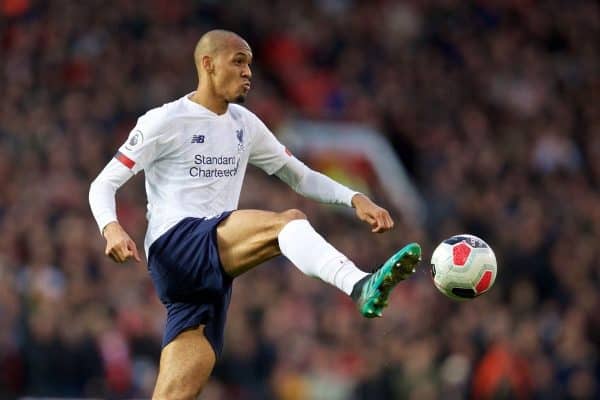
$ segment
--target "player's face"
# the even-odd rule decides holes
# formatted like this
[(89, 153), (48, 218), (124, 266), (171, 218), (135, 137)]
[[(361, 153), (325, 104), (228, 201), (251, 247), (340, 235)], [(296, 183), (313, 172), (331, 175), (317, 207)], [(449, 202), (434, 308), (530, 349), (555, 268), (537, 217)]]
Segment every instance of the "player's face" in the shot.
[(244, 42), (237, 42), (220, 53), (215, 62), (214, 86), (217, 94), (221, 96), (228, 102), (234, 102), (239, 103), (244, 102), (245, 98), (251, 87), (251, 79), (252, 75), (250, 67), (252, 60), (252, 53), (248, 45)]

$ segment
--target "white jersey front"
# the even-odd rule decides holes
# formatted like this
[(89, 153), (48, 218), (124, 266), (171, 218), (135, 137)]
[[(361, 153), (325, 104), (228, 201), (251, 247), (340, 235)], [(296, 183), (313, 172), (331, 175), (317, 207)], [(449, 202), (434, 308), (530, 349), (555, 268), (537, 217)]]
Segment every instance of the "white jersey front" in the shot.
[(219, 115), (192, 101), (186, 96), (151, 110), (140, 118), (125, 143), (120, 148), (115, 158), (135, 173), (144, 170), (148, 205), (147, 215), (148, 227), (145, 242), (146, 251), (157, 238), (185, 217), (212, 217), (237, 208), (244, 176), (248, 162), (271, 174), (279, 170), (290, 158), (289, 153), (257, 116), (240, 105), (230, 104), (225, 114)]

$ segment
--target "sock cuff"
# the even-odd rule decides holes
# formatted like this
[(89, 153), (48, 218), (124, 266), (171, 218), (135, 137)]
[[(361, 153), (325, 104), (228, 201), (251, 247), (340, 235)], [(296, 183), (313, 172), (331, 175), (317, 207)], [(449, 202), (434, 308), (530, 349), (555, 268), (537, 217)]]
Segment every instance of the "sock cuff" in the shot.
[(296, 219), (287, 223), (281, 230), (278, 235), (278, 242), (280, 249), (284, 255), (287, 253), (287, 247), (297, 236), (298, 232), (304, 230), (308, 228), (313, 229), (309, 222), (305, 219)]

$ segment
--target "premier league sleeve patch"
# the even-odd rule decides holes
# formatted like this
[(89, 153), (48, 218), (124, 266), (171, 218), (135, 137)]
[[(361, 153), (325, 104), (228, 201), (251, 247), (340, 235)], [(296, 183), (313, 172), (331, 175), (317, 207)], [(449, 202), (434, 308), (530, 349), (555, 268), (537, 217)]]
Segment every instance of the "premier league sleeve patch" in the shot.
[(143, 133), (139, 130), (135, 129), (130, 135), (128, 140), (125, 144), (125, 149), (132, 151), (143, 144), (144, 138)]
[(134, 129), (129, 135), (126, 142), (122, 146), (119, 151), (118, 150), (114, 157), (126, 167), (130, 169), (134, 169), (136, 162), (131, 158), (132, 156), (139, 161), (139, 157), (141, 157), (144, 147), (144, 135), (140, 129)]

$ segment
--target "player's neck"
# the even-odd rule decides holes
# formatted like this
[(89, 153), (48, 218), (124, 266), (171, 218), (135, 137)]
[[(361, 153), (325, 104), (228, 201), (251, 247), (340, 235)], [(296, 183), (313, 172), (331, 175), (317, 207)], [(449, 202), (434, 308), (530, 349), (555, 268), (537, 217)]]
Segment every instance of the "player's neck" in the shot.
[(212, 93), (202, 89), (199, 87), (193, 94), (190, 98), (193, 102), (197, 103), (218, 115), (222, 115), (227, 111), (228, 107), (228, 103), (224, 100), (219, 98)]

